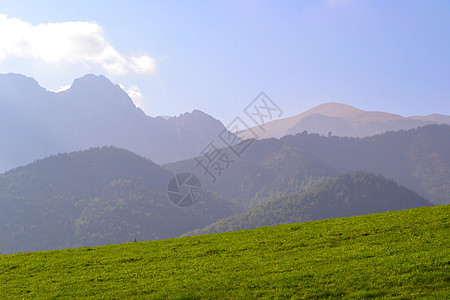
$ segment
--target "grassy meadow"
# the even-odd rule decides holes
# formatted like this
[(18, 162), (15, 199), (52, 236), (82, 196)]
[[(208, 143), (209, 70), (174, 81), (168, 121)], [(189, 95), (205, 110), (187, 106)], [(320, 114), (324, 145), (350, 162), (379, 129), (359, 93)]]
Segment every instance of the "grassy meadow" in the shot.
[(41, 252), (25, 253), (0, 256), (0, 298), (37, 298), (41, 299), (62, 298), (94, 298), (199, 299), (223, 298), (244, 299), (252, 298), (303, 299), (317, 299), (341, 297), (353, 299), (383, 298), (409, 299), (414, 298), (441, 299), (450, 298), (450, 205), (445, 205), (394, 212), (260, 228), (259, 229), (155, 241)]

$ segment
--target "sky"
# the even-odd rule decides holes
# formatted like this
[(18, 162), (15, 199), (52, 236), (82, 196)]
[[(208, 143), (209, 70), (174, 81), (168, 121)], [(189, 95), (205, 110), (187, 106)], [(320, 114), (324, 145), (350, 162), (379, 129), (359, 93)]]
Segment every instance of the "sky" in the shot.
[(325, 102), (341, 102), (366, 110), (384, 111), (409, 116), (437, 113), (450, 115), (450, 1), (424, 0), (337, 0), (255, 1), (251, 0), (203, 1), (6, 1), (1, 0), (0, 9), (0, 73), (20, 73), (34, 78), (46, 89), (56, 91), (69, 88), (74, 79), (89, 73), (106, 76), (114, 83), (119, 84), (145, 113), (153, 117), (164, 115), (175, 116), (198, 108), (226, 123), (242, 114), (242, 110), (263, 90), (283, 111), (283, 117), (292, 116)]

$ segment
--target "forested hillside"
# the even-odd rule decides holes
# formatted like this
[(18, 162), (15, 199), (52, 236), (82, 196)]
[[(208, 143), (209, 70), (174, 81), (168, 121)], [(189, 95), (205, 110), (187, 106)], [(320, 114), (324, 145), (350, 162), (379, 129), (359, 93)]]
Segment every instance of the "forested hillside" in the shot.
[(265, 202), (246, 213), (229, 217), (200, 230), (196, 230), (189, 234), (204, 234), (246, 229), (252, 229), (265, 226), (271, 226), (281, 224), (303, 222), (324, 219), (344, 217), (399, 210), (428, 206), (432, 206), (429, 202), (407, 188), (398, 186), (394, 181), (366, 172), (357, 172), (339, 176), (335, 178), (325, 178), (312, 186), (306, 188), (299, 193), (293, 193)]
[[(234, 167), (231, 163), (229, 170), (224, 171), (214, 184), (208, 184), (209, 178), (203, 175), (203, 169), (197, 166), (195, 160), (187, 160), (163, 166), (173, 172), (187, 171), (198, 175), (210, 189), (247, 207), (251, 207), (269, 198), (282, 195), (311, 183), (322, 176), (333, 176), (355, 171), (368, 171), (379, 174), (411, 189), (435, 204), (450, 204), (450, 125), (430, 125), (406, 131), (388, 132), (384, 134), (363, 138), (348, 138), (332, 136), (327, 137), (305, 132), (292, 136), (287, 136), (280, 139), (255, 140), (237, 160)], [(239, 199), (236, 195), (242, 195)]]
[[(175, 237), (202, 228), (226, 218), (255, 208), (260, 209), (268, 201), (293, 194), (299, 197), (310, 190), (318, 182), (323, 184), (323, 177), (334, 178), (340, 174), (358, 171), (369, 171), (383, 176), (390, 180), (372, 180), (386, 191), (395, 191), (392, 180), (413, 190), (420, 195), (436, 204), (449, 203), (450, 126), (432, 126), (406, 131), (393, 132), (362, 139), (327, 137), (305, 133), (283, 138), (255, 141), (238, 157), (233, 155), (230, 149), (221, 149), (230, 159), (228, 168), (223, 169), (215, 183), (193, 159), (166, 165), (164, 169), (150, 161), (131, 152), (112, 147), (96, 148), (90, 150), (54, 156), (10, 171), (0, 176), (0, 235), (4, 253), (52, 249), (126, 242), (134, 239), (147, 240)], [(266, 218), (267, 206), (263, 211), (263, 216), (250, 220), (249, 227), (313, 219), (377, 212), (410, 208), (417, 199), (417, 194), (379, 194), (373, 187), (356, 185), (346, 188), (356, 194), (347, 194), (344, 188), (339, 192), (348, 196), (331, 209), (320, 208), (320, 213), (311, 209), (321, 207), (318, 202), (306, 199), (299, 202), (300, 206), (273, 207), (280, 214)], [(172, 174), (189, 171), (199, 178), (203, 186), (203, 196), (194, 206), (182, 209), (173, 205), (167, 198), (167, 187)], [(375, 197), (392, 200), (385, 202), (364, 202)], [(247, 224), (247, 218), (237, 223)]]
[(299, 134), (295, 136), (288, 136), (281, 139), (282, 143), (299, 149), (313, 153), (321, 160), (342, 173), (361, 170), (379, 173), (415, 191), (435, 204), (450, 204), (450, 125), (430, 125), (415, 129), (397, 131), (360, 139), (356, 138), (326, 137), (313, 134)]
[[(196, 175), (202, 182), (205, 187), (223, 196), (246, 209), (249, 209), (269, 199), (300, 190), (304, 187), (313, 183), (324, 176), (335, 176), (339, 173), (334, 169), (321, 161), (311, 153), (281, 143), (274, 139), (269, 139), (256, 142), (252, 145), (238, 157), (229, 149), (222, 149), (231, 161), (228, 169), (222, 170), (220, 176), (216, 176), (216, 182), (212, 178), (195, 160), (187, 160), (166, 165), (164, 167), (174, 173), (189, 172)], [(220, 175), (215, 171), (213, 175)]]
[(100, 245), (133, 241), (135, 237), (139, 240), (148, 240), (175, 237), (194, 229), (199, 228), (242, 211), (225, 199), (205, 190), (202, 197), (195, 206), (182, 209), (175, 206), (168, 200), (166, 192), (167, 185), (172, 175), (152, 162), (125, 150), (110, 147), (106, 147), (50, 157), (0, 175), (0, 235), (4, 253)]

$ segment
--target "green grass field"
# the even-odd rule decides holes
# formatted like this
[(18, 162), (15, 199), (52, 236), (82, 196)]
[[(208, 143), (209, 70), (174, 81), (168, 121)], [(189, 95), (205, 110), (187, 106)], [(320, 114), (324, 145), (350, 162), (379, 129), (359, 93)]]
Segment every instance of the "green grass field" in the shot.
[(450, 299), (450, 231), (449, 225), (450, 205), (442, 206), (371, 215), (268, 227), (252, 230), (148, 242), (140, 242), (100, 247), (17, 254), (0, 256), (0, 298), (54, 298), (65, 297), (179, 299), (229, 298), (239, 299), (258, 298), (333, 298), (337, 297), (354, 298), (393, 298), (404, 299), (419, 298)]

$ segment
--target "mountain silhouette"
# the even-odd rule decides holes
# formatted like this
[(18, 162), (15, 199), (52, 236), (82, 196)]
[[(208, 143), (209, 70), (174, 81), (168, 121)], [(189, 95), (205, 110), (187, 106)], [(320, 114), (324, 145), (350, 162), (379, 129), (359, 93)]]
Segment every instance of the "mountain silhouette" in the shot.
[(198, 111), (167, 119), (147, 116), (143, 111), (135, 106), (131, 99), (119, 86), (112, 83), (105, 77), (90, 74), (75, 80), (68, 90), (56, 93), (45, 90), (34, 79), (18, 74), (0, 74), (0, 140), (3, 141), (0, 150), (0, 172), (55, 154), (111, 145), (127, 149), (152, 160), (157, 163), (164, 163), (184, 159), (197, 155), (211, 140), (217, 140), (218, 134), (226, 129), (221, 122), (204, 113)]

